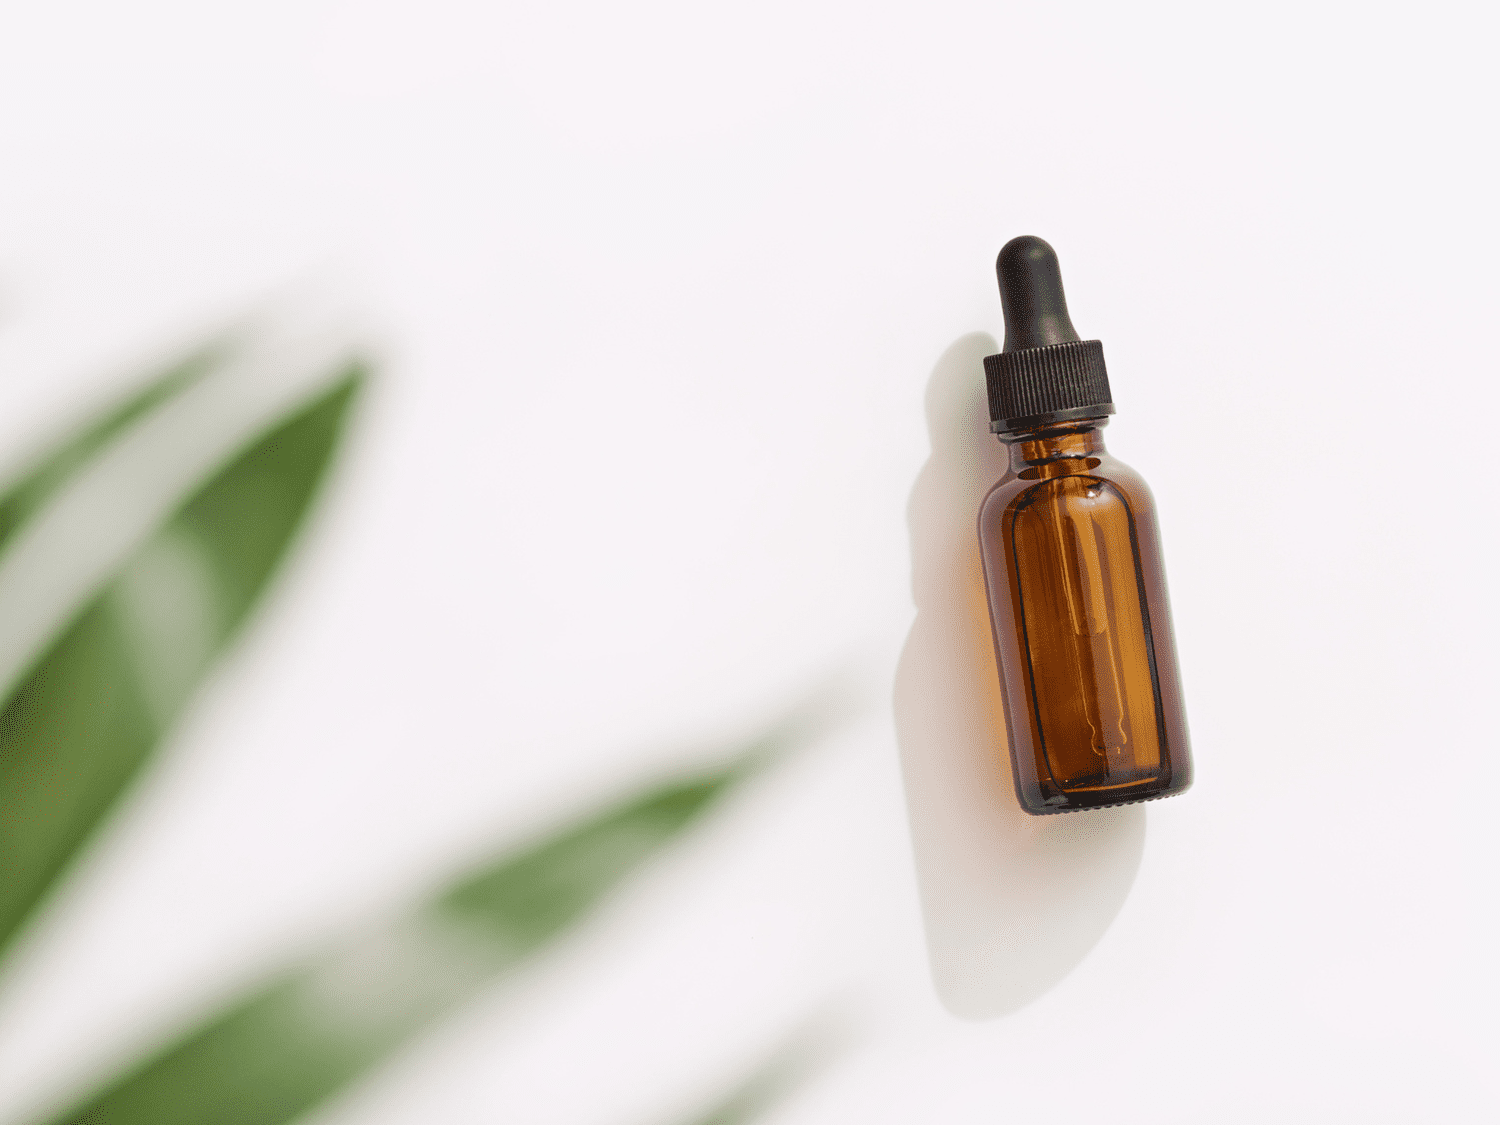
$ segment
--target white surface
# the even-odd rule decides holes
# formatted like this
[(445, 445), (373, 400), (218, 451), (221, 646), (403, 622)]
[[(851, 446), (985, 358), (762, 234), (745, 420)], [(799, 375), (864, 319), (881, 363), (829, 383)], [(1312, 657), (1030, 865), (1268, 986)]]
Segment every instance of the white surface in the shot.
[(828, 994), (854, 996), (865, 1030), (843, 1064), (774, 1118), (779, 1123), (1039, 1120), (1146, 1122), (1479, 1119), (1492, 1112), (1494, 965), (1494, 528), (1485, 463), (1496, 394), (1495, 17), (1484, 5), (922, 4), (39, 4), (9, 13), (0, 46), (0, 447), (20, 452), (138, 357), (197, 331), (308, 271), (339, 274), (389, 328), (386, 376), (276, 606), (182, 728), (172, 754), (35, 937), (0, 998), (0, 1094), (21, 1104), (282, 949), (418, 886), (465, 856), (758, 719), (850, 652), (874, 652), (886, 685), (912, 614), (904, 505), (928, 451), (923, 395), (937, 360), (965, 334), (1001, 327), (990, 262), (1008, 236), (1042, 234), (1060, 251), (1076, 324), (1104, 341), (1121, 412), (1106, 438), (1158, 496), (1199, 781), (1189, 796), (1148, 807), (1140, 866), (1119, 913), (1075, 969), (1014, 1015), (974, 1023), (946, 1014), (929, 979), (889, 707), (753, 796), (533, 978), (478, 1005), (318, 1120), (348, 1124), (651, 1121), (707, 1092)]

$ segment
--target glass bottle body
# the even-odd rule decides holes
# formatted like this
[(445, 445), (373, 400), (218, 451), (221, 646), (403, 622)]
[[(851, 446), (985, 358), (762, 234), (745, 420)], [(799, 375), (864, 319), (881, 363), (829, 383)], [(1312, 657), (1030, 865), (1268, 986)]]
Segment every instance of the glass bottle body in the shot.
[(1104, 451), (1099, 418), (1005, 436), (1011, 452), (1011, 468), (989, 493), (980, 510), (979, 535), (1017, 795), (1026, 812), (1041, 814), (1130, 803), (1180, 793), (1191, 784), (1192, 768), (1154, 506), (1149, 489), (1139, 475)]

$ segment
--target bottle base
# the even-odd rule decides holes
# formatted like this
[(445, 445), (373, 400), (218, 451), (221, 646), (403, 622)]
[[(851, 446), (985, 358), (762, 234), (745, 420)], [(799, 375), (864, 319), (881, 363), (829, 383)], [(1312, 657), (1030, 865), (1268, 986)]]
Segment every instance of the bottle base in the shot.
[(1022, 803), (1022, 809), (1030, 815), (1041, 816), (1121, 807), (1174, 797), (1186, 792), (1189, 785), (1161, 792), (1126, 797), (1120, 800), (1053, 805), (1038, 807), (1030, 807)]

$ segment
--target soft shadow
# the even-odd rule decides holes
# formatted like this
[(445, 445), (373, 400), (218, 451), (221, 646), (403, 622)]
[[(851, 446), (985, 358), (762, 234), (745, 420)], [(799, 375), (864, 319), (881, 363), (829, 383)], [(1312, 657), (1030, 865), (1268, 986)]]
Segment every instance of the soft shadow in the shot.
[(1033, 818), (1020, 809), (1014, 790), (976, 533), (981, 499), (1006, 470), (1006, 448), (989, 433), (981, 360), (1000, 348), (990, 335), (973, 332), (950, 345), (933, 370), (925, 399), (933, 449), (914, 486), (908, 510), (913, 556), (913, 584), (918, 613), (901, 656), (895, 684), (895, 713), (934, 983), (944, 1005), (956, 1015), (978, 1019), (1014, 1012), (1060, 982), (1100, 939), (1126, 900), (1145, 846), (1145, 815), (1141, 805)]

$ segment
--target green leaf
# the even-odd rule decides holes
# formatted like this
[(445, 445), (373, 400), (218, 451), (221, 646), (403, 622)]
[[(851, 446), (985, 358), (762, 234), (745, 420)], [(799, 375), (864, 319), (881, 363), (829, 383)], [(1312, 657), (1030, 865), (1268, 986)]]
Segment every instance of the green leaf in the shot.
[(95, 416), (47, 450), (0, 494), (0, 550), (6, 545), (20, 527), (130, 424), (222, 365), (232, 352), (227, 343), (222, 341), (202, 347), (148, 379), (144, 384)]
[(708, 1108), (700, 1110), (684, 1121), (682, 1125), (742, 1125), (761, 1116), (803, 1082), (830, 1052), (834, 1041), (827, 1019), (811, 1024), (794, 1033), (732, 1090)]
[(620, 881), (680, 836), (708, 807), (766, 762), (806, 738), (818, 724), (805, 712), (772, 731), (721, 768), (671, 781), (590, 815), (552, 837), (470, 874), (406, 915), (353, 936), (266, 983), (52, 1121), (52, 1125), (283, 1125), (312, 1110), (499, 974), (546, 947), (584, 918)]
[[(0, 708), (0, 950), (1, 954), (160, 743), (188, 699), (253, 608), (296, 533), (334, 452), (364, 369), (355, 364), (329, 389), (263, 434), (211, 476), (123, 565), (30, 667)], [(54, 458), (48, 474), (33, 475), (20, 510), (48, 489), (68, 457)], [(147, 408), (146, 395), (125, 404), (136, 413)], [(97, 444), (107, 426), (90, 430)], [(110, 415), (116, 429), (126, 409)]]

